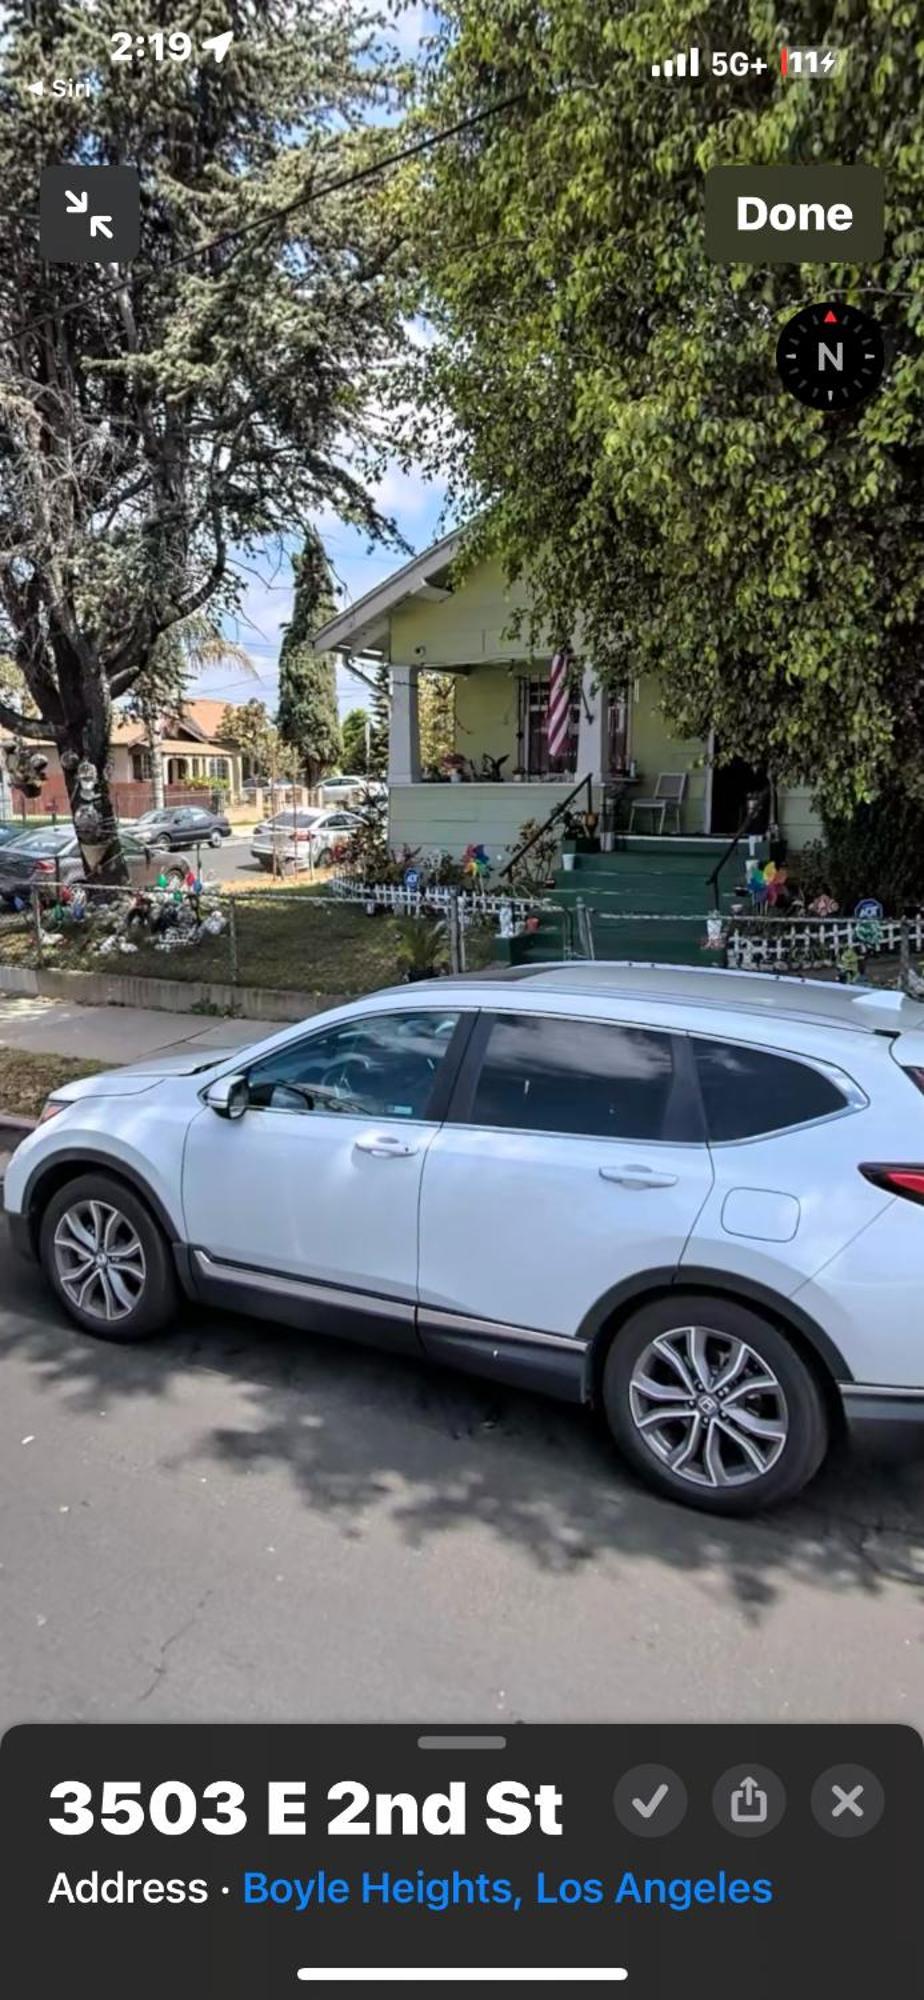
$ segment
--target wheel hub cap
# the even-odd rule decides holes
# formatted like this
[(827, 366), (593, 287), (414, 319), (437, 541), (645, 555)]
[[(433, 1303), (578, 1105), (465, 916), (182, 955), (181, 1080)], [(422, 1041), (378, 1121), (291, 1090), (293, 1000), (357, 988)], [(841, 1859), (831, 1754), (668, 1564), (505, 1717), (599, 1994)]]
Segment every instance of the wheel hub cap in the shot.
[(121, 1320), (133, 1311), (142, 1297), (146, 1280), (146, 1264), (143, 1247), (133, 1224), (118, 1207), (99, 1199), (77, 1202), (61, 1215), (54, 1233), (54, 1265), (63, 1291), (70, 1302), (91, 1317), (110, 1322)]
[(636, 1362), (629, 1385), (629, 1409), (639, 1438), (659, 1464), (690, 1484), (718, 1489), (746, 1485), (766, 1476), (785, 1450), (789, 1431), (789, 1415), (784, 1389), (769, 1365), (745, 1340), (707, 1326), (695, 1325), (668, 1330), (651, 1341)]

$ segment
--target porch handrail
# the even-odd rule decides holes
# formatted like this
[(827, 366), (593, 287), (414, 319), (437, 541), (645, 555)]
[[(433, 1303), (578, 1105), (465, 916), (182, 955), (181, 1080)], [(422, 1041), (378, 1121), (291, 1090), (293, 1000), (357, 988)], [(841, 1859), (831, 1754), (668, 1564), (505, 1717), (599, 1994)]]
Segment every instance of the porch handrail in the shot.
[(587, 803), (586, 809), (589, 814), (593, 809), (592, 777), (589, 772), (585, 777), (581, 778), (564, 800), (557, 805), (526, 842), (522, 844), (500, 870), (498, 880), (508, 876), (517, 864), (543, 836), (566, 812), (580, 792), (586, 791)]
[(769, 799), (769, 790), (765, 789), (759, 796), (757, 800), (748, 810), (744, 819), (732, 837), (706, 881), (707, 890), (712, 890), (715, 905), (717, 906), (719, 893), (718, 884), (721, 873), (726, 863), (736, 851), (741, 840), (745, 837), (762, 808), (764, 801)]

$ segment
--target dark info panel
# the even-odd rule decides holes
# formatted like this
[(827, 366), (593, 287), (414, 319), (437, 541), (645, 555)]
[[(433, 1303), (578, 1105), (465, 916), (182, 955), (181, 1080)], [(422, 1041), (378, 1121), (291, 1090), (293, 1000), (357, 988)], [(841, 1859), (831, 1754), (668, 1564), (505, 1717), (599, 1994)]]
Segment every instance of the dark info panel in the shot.
[(779, 2000), (860, 2000), (922, 1993), (920, 1828), (924, 1747), (914, 1731), (898, 1727), (780, 1727), (520, 1726), (496, 1730), (393, 1726), (59, 1726), (15, 1728), (0, 1745), (0, 1834), (4, 1858), (2, 1927), (7, 1963), (29, 1969), (23, 1993), (93, 1993), (95, 2000), (286, 2000), (307, 1992), (378, 1992), (410, 1984), (471, 1990), (488, 1979), (555, 1992), (583, 1986), (625, 1991), (630, 2000)]

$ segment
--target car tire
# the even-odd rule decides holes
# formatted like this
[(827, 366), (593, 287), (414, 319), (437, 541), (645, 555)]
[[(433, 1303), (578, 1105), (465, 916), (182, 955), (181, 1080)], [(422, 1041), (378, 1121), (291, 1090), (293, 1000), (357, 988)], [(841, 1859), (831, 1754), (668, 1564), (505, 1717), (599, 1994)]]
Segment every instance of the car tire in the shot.
[(151, 845), (151, 852), (158, 854), (165, 854), (171, 852), (171, 842), (168, 836), (160, 836), (153, 841)]
[[(102, 1172), (82, 1175), (68, 1182), (51, 1197), (42, 1218), (39, 1234), (39, 1253), (43, 1270), (64, 1309), (80, 1328), (100, 1339), (129, 1343), (143, 1340), (159, 1332), (171, 1320), (177, 1305), (177, 1282), (170, 1249), (164, 1233), (142, 1199), (115, 1177)], [(89, 1237), (93, 1235), (112, 1259), (96, 1279), (79, 1264), (81, 1249), (91, 1256)]]
[(723, 1296), (677, 1293), (638, 1309), (615, 1333), (606, 1356), (602, 1384), (603, 1405), (611, 1434), (631, 1466), (661, 1494), (707, 1512), (726, 1516), (755, 1514), (793, 1499), (817, 1473), (830, 1443), (829, 1419), (818, 1380), (784, 1332), (768, 1317)]
[(314, 865), (319, 868), (328, 868), (332, 866), (334, 858), (332, 850), (326, 846), (317, 856)]
[(208, 844), (213, 849), (221, 848), (222, 843), (222, 835), (219, 829), (215, 827), (209, 835)]
[(263, 872), (272, 873), (272, 859), (267, 856), (261, 855), (256, 857), (259, 866)]

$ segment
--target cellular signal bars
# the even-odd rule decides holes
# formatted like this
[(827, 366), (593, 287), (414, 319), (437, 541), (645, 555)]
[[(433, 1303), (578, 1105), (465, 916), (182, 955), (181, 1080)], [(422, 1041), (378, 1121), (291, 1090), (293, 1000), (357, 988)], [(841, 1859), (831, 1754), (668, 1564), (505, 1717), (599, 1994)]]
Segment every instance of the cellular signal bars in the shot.
[(653, 62), (651, 66), (651, 76), (671, 78), (678, 77), (698, 77), (700, 73), (700, 49), (695, 45), (687, 51), (682, 51), (659, 62)]

